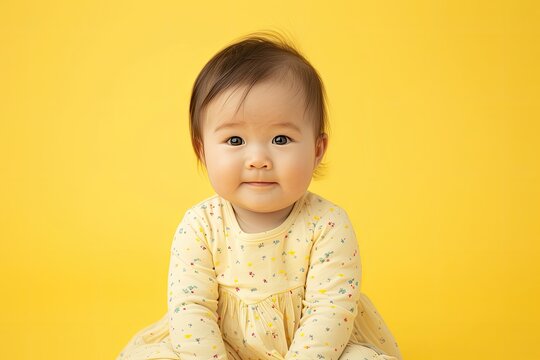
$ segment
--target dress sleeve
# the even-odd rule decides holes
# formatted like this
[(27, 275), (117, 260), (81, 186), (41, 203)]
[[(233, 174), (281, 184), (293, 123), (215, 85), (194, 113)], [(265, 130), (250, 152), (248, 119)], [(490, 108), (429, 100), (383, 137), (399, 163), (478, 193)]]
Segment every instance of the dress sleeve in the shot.
[(352, 224), (344, 210), (335, 208), (335, 216), (325, 218), (322, 230), (315, 239), (310, 257), (302, 313), (299, 326), (293, 337), (293, 341), (284, 359), (338, 359), (344, 350), (352, 333), (360, 295), (361, 265), (357, 241)]
[(195, 359), (227, 359), (225, 347), (218, 323), (217, 307), (218, 301), (218, 287), (213, 262), (212, 254), (207, 244), (204, 222), (192, 210), (188, 211), (177, 228), (171, 246), (168, 280), (168, 311), (171, 342), (173, 350), (182, 360)]

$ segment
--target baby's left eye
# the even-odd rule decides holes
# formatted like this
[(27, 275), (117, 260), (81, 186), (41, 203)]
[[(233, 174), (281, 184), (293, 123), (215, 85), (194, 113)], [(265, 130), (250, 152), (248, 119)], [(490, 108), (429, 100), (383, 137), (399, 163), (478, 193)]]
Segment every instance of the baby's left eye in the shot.
[(288, 137), (284, 135), (279, 135), (275, 137), (274, 137), (272, 141), (272, 143), (279, 145), (284, 145), (291, 141), (292, 140)]

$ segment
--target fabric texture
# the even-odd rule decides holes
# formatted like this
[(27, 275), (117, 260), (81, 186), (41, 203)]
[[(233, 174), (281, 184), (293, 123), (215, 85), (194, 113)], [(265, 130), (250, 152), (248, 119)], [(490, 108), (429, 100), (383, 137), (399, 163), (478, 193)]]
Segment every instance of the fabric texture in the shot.
[(205, 200), (188, 210), (175, 232), (171, 247), (168, 280), (168, 312), (157, 322), (137, 332), (118, 356), (118, 360), (165, 359), (233, 359), (237, 360), (268, 359), (402, 359), (398, 346), (388, 327), (367, 296), (360, 291), (361, 265), (357, 240), (350, 219), (343, 209), (329, 201), (308, 191), (296, 203), (285, 221), (273, 230), (257, 233), (245, 233), (240, 229), (230, 202), (217, 195)]

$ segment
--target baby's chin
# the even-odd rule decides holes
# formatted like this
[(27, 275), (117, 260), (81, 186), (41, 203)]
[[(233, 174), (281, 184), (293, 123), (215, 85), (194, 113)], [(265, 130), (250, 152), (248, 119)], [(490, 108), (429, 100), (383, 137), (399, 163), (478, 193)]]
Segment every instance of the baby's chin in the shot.
[(268, 214), (284, 211), (294, 205), (304, 194), (306, 190), (302, 191), (299, 189), (285, 189), (278, 183), (267, 187), (260, 188), (256, 186), (242, 184), (233, 190), (219, 191), (224, 189), (215, 188), (216, 193), (229, 202), (236, 208), (255, 213)]
[(257, 201), (230, 201), (233, 205), (241, 208), (248, 211), (256, 213), (265, 214), (270, 214), (285, 211), (288, 209), (290, 210), (298, 199), (284, 199), (281, 201), (276, 201), (275, 196), (267, 201), (260, 199)]
[(263, 197), (251, 195), (252, 196), (248, 195), (241, 198), (231, 198), (223, 197), (229, 201), (234, 208), (238, 208), (255, 213), (268, 214), (281, 211), (289, 207), (294, 204), (294, 202), (286, 201), (276, 201), (276, 196), (263, 196)]
[(283, 211), (291, 206), (295, 203), (276, 204), (258, 203), (232, 202), (231, 203), (234, 207), (238, 207), (245, 210), (256, 213), (267, 214), (275, 213), (276, 212)]

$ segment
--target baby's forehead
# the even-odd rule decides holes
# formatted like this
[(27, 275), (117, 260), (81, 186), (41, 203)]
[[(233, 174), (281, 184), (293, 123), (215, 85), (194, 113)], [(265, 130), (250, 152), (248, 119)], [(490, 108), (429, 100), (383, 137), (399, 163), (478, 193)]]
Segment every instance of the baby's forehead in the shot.
[(225, 91), (214, 99), (207, 107), (204, 118), (204, 123), (212, 127), (220, 126), (224, 123), (232, 122), (257, 123), (262, 126), (268, 123), (281, 123), (287, 121), (297, 123), (299, 126), (311, 113), (307, 111), (303, 92), (286, 84), (280, 84), (273, 82), (255, 84), (252, 88), (241, 87), (231, 88)]
[(305, 107), (307, 103), (306, 92), (301, 84), (295, 81), (279, 81), (275, 79), (269, 79), (249, 85), (241, 84), (228, 87), (215, 96), (206, 107), (212, 112), (218, 112), (234, 110), (235, 114), (239, 111), (248, 109), (253, 110), (262, 109), (267, 106), (270, 109), (279, 109), (285, 111), (290, 110), (294, 108)]

